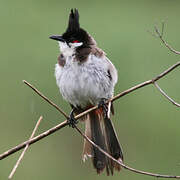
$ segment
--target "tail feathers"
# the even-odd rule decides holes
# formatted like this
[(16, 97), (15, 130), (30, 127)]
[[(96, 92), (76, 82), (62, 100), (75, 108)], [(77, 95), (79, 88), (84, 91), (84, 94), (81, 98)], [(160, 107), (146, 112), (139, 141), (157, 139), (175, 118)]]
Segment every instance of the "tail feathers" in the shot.
[[(89, 114), (90, 118), (91, 128), (91, 137), (93, 142), (94, 142), (104, 150), (106, 151), (105, 139), (104, 137), (102, 124), (100, 120), (101, 117), (95, 111)], [(106, 156), (95, 147), (94, 146), (92, 147), (92, 151), (93, 159), (92, 157), (93, 164), (96, 169), (98, 174), (102, 172), (105, 167), (107, 163), (107, 159)]]
[[(95, 110), (95, 111), (89, 113), (89, 115), (85, 121), (85, 133), (90, 139), (116, 159), (121, 162), (123, 161), (123, 156), (122, 152), (121, 147), (118, 141), (117, 136), (112, 123), (110, 119), (106, 118), (104, 118), (103, 113), (103, 112), (99, 110)], [(85, 140), (84, 141), (83, 158), (84, 162), (88, 157), (92, 157), (92, 160), (94, 168), (96, 169), (98, 174), (100, 173), (106, 168), (107, 175), (112, 174), (113, 176), (113, 173), (114, 169), (119, 171), (120, 169), (120, 165), (115, 162), (107, 157), (95, 147)]]
[[(123, 154), (122, 149), (118, 140), (117, 135), (114, 128), (111, 120), (107, 118), (105, 120), (104, 118), (104, 123), (106, 131), (106, 140), (108, 148), (109, 151), (108, 151), (110, 155), (116, 159), (121, 162), (123, 161)], [(109, 164), (111, 172), (112, 176), (113, 174), (113, 169), (120, 171), (121, 168), (119, 164), (110, 159), (109, 158), (110, 163)]]
[[(83, 161), (85, 162), (85, 159), (86, 161), (88, 157), (92, 157), (92, 145), (86, 140), (84, 140), (84, 144), (82, 156)], [(85, 134), (89, 139), (93, 139), (91, 137), (91, 125), (89, 117), (88, 116), (85, 122)]]

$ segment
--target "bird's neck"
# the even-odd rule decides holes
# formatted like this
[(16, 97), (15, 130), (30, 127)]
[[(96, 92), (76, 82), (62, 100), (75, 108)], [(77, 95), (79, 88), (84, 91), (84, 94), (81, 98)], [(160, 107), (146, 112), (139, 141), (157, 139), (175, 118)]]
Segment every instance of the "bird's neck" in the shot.
[(63, 43), (59, 42), (59, 47), (61, 52), (64, 56), (65, 57), (73, 56), (74, 55), (76, 50), (74, 49), (76, 48), (72, 48), (70, 47), (65, 43)]

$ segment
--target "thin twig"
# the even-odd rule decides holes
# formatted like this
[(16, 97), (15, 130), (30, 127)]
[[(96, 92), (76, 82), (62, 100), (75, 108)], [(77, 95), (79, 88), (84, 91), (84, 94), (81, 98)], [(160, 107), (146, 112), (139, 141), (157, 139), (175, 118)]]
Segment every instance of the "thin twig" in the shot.
[[(31, 145), (30, 144), (34, 143), (47, 136), (64, 127), (69, 124), (68, 123), (67, 120), (60, 124), (50, 129), (36, 137), (29, 140), (11, 149), (0, 155), (0, 159), (2, 159), (19, 150), (26, 146), (27, 144)], [(125, 95), (130, 93), (130, 92), (134, 91), (139, 88), (143, 87), (147, 85), (152, 84), (156, 81), (160, 79), (177, 67), (180, 65), (180, 62), (179, 62), (174, 65), (156, 77), (151, 80), (147, 81), (144, 82), (125, 91), (117, 95), (111, 99), (109, 100), (112, 101), (113, 101)], [(50, 104), (53, 106), (67, 118), (68, 116), (56, 105), (52, 102), (39, 91), (35, 88), (29, 83), (26, 81), (22, 81), (30, 87), (39, 95), (44, 99)], [(121, 163), (121, 167), (122, 166), (127, 169), (132, 171), (135, 172), (148, 175), (159, 177), (174, 178), (179, 178), (179, 176), (174, 176), (155, 174), (151, 173), (137, 170), (133, 168), (131, 168)], [(92, 111), (97, 108), (99, 108), (96, 106), (94, 107), (89, 109), (80, 114), (75, 117), (77, 119)], [(108, 157), (110, 158), (110, 154)], [(96, 146), (97, 148), (97, 145)]]
[(126, 90), (121, 93), (120, 93), (112, 98), (111, 100), (110, 98), (110, 101), (114, 101), (127, 94), (131, 93), (131, 92), (136, 90), (137, 89), (141, 88), (150, 84), (154, 84), (154, 82), (155, 82), (162, 78), (169, 73), (179, 66), (180, 66), (180, 61), (170, 67), (168, 69), (164, 71), (160, 74), (151, 80), (146, 81), (137, 85), (132, 87), (132, 88)]
[(82, 135), (84, 139), (85, 139), (100, 151), (108, 157), (120, 165), (124, 168), (128, 170), (136, 173), (150, 176), (162, 178), (174, 178), (179, 179), (180, 177), (180, 176), (172, 175), (165, 175), (153, 173), (148, 172), (135, 169), (126, 165), (121, 161), (119, 161), (114, 158), (100, 147), (92, 141), (83, 133), (82, 132), (79, 128), (75, 125), (76, 130)]
[[(24, 156), (24, 155), (27, 150), (29, 146), (29, 144), (26, 144), (25, 148), (24, 149), (16, 163), (11, 172), (8, 178), (11, 179), (13, 176), (16, 170)], [(38, 120), (34, 129), (29, 139), (30, 140), (33, 138), (38, 127), (43, 118), (44, 117), (40, 116), (39, 120)]]
[(172, 71), (179, 66), (180, 66), (180, 61), (179, 61), (173, 65), (166, 70), (164, 71), (156, 77), (157, 78), (152, 79), (152, 83), (160, 79)]
[[(0, 160), (5, 158), (10, 155), (18, 151), (26, 146), (26, 144), (32, 144), (49, 135), (64, 127), (68, 125), (68, 124), (67, 120), (63, 122), (52, 128), (37, 136), (28, 141), (26, 141), (1, 154), (0, 155)], [(151, 80), (146, 81), (124, 91), (113, 97), (110, 101), (114, 101), (120, 98), (121, 97), (126, 95), (136, 90), (137, 89), (141, 88), (150, 84), (152, 84), (156, 81), (157, 81), (166, 75), (179, 66), (180, 66), (180, 61), (178, 62), (163, 72)], [(62, 115), (63, 113), (64, 117), (67, 117), (66, 113), (64, 113), (58, 106), (53, 103), (46, 97), (29, 83), (27, 81), (23, 81), (23, 82), (36, 92), (39, 95), (49, 103), (56, 108), (59, 112), (63, 112)], [(75, 119), (78, 119), (82, 117), (92, 111), (98, 108), (98, 106), (95, 106), (83, 112), (76, 116), (75, 115)]]
[(176, 102), (165, 93), (159, 86), (156, 82), (154, 82), (154, 86), (159, 90), (162, 95), (166, 97), (169, 101), (173, 103), (175, 106), (180, 107), (180, 104), (179, 104)]
[(54, 107), (62, 114), (67, 118), (68, 118), (68, 117), (64, 111), (63, 111), (54, 103), (45, 96), (38, 90), (33, 86), (25, 80), (23, 80), (23, 84), (24, 83), (27, 85), (35, 92), (41, 97), (45, 100), (51, 105)]
[(38, 141), (53, 133), (62, 128), (68, 125), (67, 121), (65, 121), (48, 130), (35, 137), (30, 140), (28, 140), (12, 148), (5, 152), (0, 155), (0, 160), (1, 160), (14, 153), (22, 149), (28, 144), (30, 145), (33, 144)]
[[(163, 38), (163, 31), (161, 34), (157, 26), (154, 26), (156, 34), (157, 34), (163, 44), (172, 52), (176, 54), (180, 55), (180, 51), (177, 51), (168, 44)], [(164, 24), (162, 28), (163, 28), (164, 31)]]
[[(37, 128), (40, 123), (42, 119), (42, 117), (40, 117), (32, 134), (29, 140), (7, 151), (0, 155), (0, 160), (3, 159), (13, 153), (25, 147), (25, 148), (14, 167), (8, 179), (12, 178), (12, 177), (24, 155), (26, 151), (29, 146), (30, 145), (51, 134), (64, 127), (68, 125), (68, 124), (67, 120), (56, 126), (39, 135), (34, 138), (33, 137)], [(146, 81), (131, 88), (121, 93), (120, 93), (109, 100), (109, 102), (115, 101), (121, 97), (134, 91), (150, 84), (154, 84), (155, 87), (171, 102), (178, 107), (180, 107), (180, 104), (177, 103), (172, 99), (160, 88), (156, 82), (157, 81), (176, 68), (180, 65), (180, 62), (178, 62), (162, 73), (156, 77), (151, 80)], [(90, 143), (100, 151), (108, 157), (126, 169), (127, 169), (136, 173), (152, 176), (156, 177), (167, 178), (180, 178), (180, 176), (156, 174), (139, 170), (130, 167), (119, 161), (115, 159), (92, 141), (85, 135), (83, 134), (79, 128), (75, 125), (76, 130)], [(39, 91), (29, 83), (27, 81), (23, 80), (23, 82), (36, 92), (36, 93), (50, 104), (55, 108), (62, 114), (63, 114), (66, 119), (68, 118), (68, 115), (55, 104), (51, 101)], [(159, 30), (155, 25), (155, 30), (158, 36), (168, 49), (174, 53), (179, 55), (180, 53), (180, 52), (173, 49), (163, 38), (164, 26), (164, 22), (162, 25), (162, 30), (161, 34)], [(86, 114), (98, 108), (98, 106), (94, 106), (94, 107), (89, 109), (78, 115), (74, 118), (78, 119), (85, 115)]]

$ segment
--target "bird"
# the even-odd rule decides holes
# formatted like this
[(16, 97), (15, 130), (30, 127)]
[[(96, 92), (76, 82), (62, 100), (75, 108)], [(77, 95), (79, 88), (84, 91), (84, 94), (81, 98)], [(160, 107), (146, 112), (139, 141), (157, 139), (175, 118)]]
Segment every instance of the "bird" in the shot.
[[(87, 114), (78, 121), (85, 122), (85, 135), (115, 159), (122, 163), (123, 161), (123, 152), (120, 144), (113, 124), (110, 118), (110, 114), (114, 114), (113, 103), (107, 103), (107, 100), (113, 97), (114, 91), (114, 87), (118, 79), (118, 74), (115, 67), (107, 57), (105, 52), (97, 46), (97, 44), (93, 37), (85, 30), (80, 27), (78, 10), (76, 8), (70, 10), (68, 26), (65, 32), (61, 35), (52, 35), (48, 38), (58, 41), (59, 45), (60, 53), (58, 57), (57, 63), (55, 66), (55, 76), (57, 85), (63, 98), (69, 103), (72, 108), (68, 121), (70, 126), (74, 127), (77, 122), (73, 116), (76, 115), (98, 104), (98, 109), (94, 110)], [(118, 163), (107, 157), (95, 147), (86, 140), (84, 142), (82, 157), (83, 161), (89, 158), (91, 158), (94, 167), (98, 174), (102, 173), (106, 169), (107, 175), (113, 175), (114, 170), (120, 171), (121, 167)]]

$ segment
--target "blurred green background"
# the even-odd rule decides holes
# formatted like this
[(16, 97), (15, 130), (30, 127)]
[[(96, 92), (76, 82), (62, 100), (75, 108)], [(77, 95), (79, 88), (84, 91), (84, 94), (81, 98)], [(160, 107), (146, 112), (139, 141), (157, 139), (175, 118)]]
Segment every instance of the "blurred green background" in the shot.
[[(40, 1), (34, 0), (18, 0), (14, 1), (0, 0), (0, 7), (0, 101), (0, 153), (28, 139), (40, 115), (44, 117), (38, 129), (37, 134), (46, 130), (65, 120), (57, 111), (35, 94), (22, 82), (23, 78), (33, 84), (47, 96), (69, 113), (70, 109), (68, 104), (62, 99), (56, 84), (54, 76), (54, 68), (59, 52), (57, 43), (47, 38), (53, 34), (60, 34), (65, 31), (70, 9), (75, 7), (79, 9), (81, 26), (89, 32), (96, 40), (98, 44), (105, 52), (118, 69), (119, 79), (115, 93), (122, 91), (144, 81), (152, 78), (180, 60), (178, 56), (172, 53), (162, 45), (159, 39), (152, 36), (148, 31), (152, 31), (156, 22), (161, 28), (161, 21), (166, 20), (164, 38), (175, 48), (180, 50), (180, 25), (179, 16), (180, 0), (143, 0), (129, 1), (123, 0), (115, 1), (49, 0)], [(180, 174), (180, 110), (169, 102), (152, 86), (148, 86), (126, 96), (115, 102), (116, 113), (113, 119), (118, 135), (124, 151), (125, 163), (135, 168), (152, 172), (167, 174)], [(153, 179), (151, 177), (135, 174), (124, 169), (112, 177), (108, 177), (104, 174), (98, 176), (93, 168), (90, 160), (83, 164), (81, 158), (83, 139), (76, 131), (70, 128), (65, 128), (31, 146), (14, 176), (14, 180), (24, 179), (28, 180), (71, 179), (111, 179), (136, 180)], [(180, 68), (159, 81), (159, 85), (176, 101), (180, 102)], [(19, 151), (0, 162), (0, 180), (6, 179), (20, 154)]]

